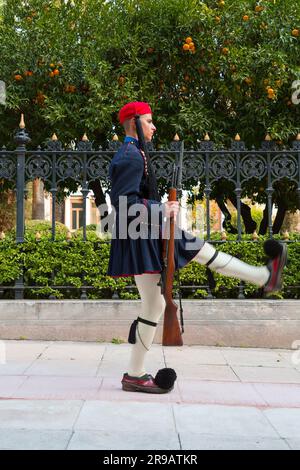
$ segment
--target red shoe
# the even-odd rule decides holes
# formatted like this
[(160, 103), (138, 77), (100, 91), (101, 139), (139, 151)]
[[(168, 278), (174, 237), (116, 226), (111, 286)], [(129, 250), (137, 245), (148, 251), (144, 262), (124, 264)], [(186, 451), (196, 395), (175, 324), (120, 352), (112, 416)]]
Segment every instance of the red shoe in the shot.
[(168, 388), (161, 388), (155, 383), (154, 379), (150, 374), (146, 374), (141, 377), (134, 377), (130, 376), (126, 373), (124, 373), (122, 381), (122, 389), (126, 391), (137, 392), (142, 392), (158, 394), (166, 393), (172, 390), (175, 384)]
[[(264, 287), (264, 292), (269, 293), (281, 290), (282, 288), (282, 274), (285, 267), (287, 263), (287, 247), (285, 243), (281, 243), (274, 240), (269, 240), (266, 242), (264, 247), (267, 254), (272, 254), (272, 252), (276, 253), (277, 257), (272, 257), (269, 262), (267, 267), (270, 271), (270, 277), (268, 281)], [(265, 245), (268, 241), (269, 245)]]

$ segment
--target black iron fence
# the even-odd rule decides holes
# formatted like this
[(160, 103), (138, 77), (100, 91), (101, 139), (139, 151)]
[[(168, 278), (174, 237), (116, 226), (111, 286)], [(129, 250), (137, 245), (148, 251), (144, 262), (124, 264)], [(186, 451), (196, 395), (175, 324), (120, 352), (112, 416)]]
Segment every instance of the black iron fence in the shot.
[[(300, 135), (292, 142), (290, 147), (278, 147), (275, 142), (267, 138), (258, 149), (247, 149), (244, 143), (237, 136), (228, 149), (217, 148), (207, 135), (204, 140), (199, 142), (195, 148), (185, 148), (183, 141), (175, 140), (164, 148), (154, 149), (153, 144), (149, 144), (149, 153), (158, 179), (161, 194), (163, 194), (171, 182), (174, 163), (179, 161), (181, 155), (183, 156), (182, 187), (186, 189), (200, 184), (202, 197), (206, 202), (205, 210), (206, 228), (205, 238), (213, 243), (211, 236), (211, 217), (210, 210), (212, 197), (216, 200), (221, 208), (224, 203), (224, 194), (216, 190), (222, 183), (223, 191), (232, 192), (237, 213), (237, 221), (235, 242), (241, 241), (243, 235), (242, 222), (247, 221), (242, 200), (244, 193), (261, 186), (265, 197), (265, 229), (269, 236), (273, 237), (273, 224), (274, 196), (276, 192), (276, 185), (286, 183), (299, 205), (300, 195)], [(51, 194), (52, 214), (52, 240), (55, 241), (56, 200), (58, 191), (71, 181), (80, 188), (83, 200), (83, 240), (87, 240), (86, 219), (86, 199), (95, 182), (102, 183), (105, 188), (109, 190), (108, 169), (112, 157), (121, 144), (118, 140), (109, 141), (106, 146), (94, 149), (92, 143), (85, 138), (73, 148), (64, 148), (61, 142), (54, 138), (43, 148), (39, 147), (35, 150), (28, 149), (29, 138), (22, 120), (20, 126), (15, 135), (16, 150), (8, 150), (3, 146), (0, 152), (0, 180), (10, 182), (16, 193), (16, 244), (24, 243), (25, 223), (25, 203), (26, 186), (29, 181), (39, 178), (47, 185)], [(22, 275), (11, 288), (15, 291), (15, 298), (22, 298), (25, 286)], [(89, 286), (84, 285), (81, 292), (81, 298), (86, 298), (86, 292)], [(243, 299), (243, 283), (238, 294)], [(205, 287), (211, 296), (210, 282)], [(193, 290), (199, 286), (192, 286)], [(5, 288), (0, 286), (0, 290)]]

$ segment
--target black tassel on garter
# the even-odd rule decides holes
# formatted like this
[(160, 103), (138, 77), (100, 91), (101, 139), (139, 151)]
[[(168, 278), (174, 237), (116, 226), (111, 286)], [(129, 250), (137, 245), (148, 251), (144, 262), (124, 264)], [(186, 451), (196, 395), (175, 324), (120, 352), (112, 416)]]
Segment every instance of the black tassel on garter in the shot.
[(128, 343), (133, 344), (137, 343), (136, 342), (136, 331), (138, 320), (134, 320), (132, 324), (131, 325), (128, 338)]

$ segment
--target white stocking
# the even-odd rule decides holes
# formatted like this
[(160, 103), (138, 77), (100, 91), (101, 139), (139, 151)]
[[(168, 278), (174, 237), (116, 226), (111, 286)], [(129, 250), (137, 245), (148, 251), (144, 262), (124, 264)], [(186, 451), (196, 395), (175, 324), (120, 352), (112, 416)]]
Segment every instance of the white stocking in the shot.
[(193, 260), (198, 262), (203, 265), (207, 265), (210, 269), (219, 273), (230, 277), (234, 277), (239, 279), (263, 287), (268, 281), (270, 276), (270, 272), (266, 266), (261, 266), (259, 267), (248, 264), (226, 253), (217, 250), (210, 244), (206, 242)]
[[(134, 277), (142, 302), (142, 311), (139, 316), (144, 319), (152, 322), (157, 323), (164, 311), (165, 305), (165, 301), (163, 296), (161, 293), (161, 288), (157, 285), (160, 279), (160, 274), (143, 274)], [(131, 355), (129, 366), (127, 371), (130, 376), (139, 377), (143, 376), (146, 372), (144, 366), (145, 357), (152, 344), (156, 331), (156, 327), (150, 326), (138, 321), (136, 329), (136, 343), (132, 346)]]

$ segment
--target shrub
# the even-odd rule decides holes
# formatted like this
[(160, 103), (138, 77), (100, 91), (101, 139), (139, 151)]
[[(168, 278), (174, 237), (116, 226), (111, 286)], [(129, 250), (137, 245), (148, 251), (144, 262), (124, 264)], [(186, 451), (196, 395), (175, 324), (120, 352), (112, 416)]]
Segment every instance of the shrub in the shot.
[[(121, 299), (134, 299), (139, 297), (132, 277), (118, 278), (113, 278), (106, 275), (109, 257), (110, 245), (109, 240), (100, 240), (95, 232), (87, 231), (87, 241), (83, 241), (82, 234), (77, 232), (69, 242), (64, 237), (52, 242), (49, 238), (48, 228), (41, 232), (41, 241), (36, 241), (34, 235), (35, 231), (30, 232), (30, 226), (26, 234), (26, 241), (22, 244), (16, 244), (10, 233), (5, 239), (0, 241), (0, 286), (11, 286), (19, 278), (24, 268), (24, 282), (26, 286), (32, 286), (25, 289), (25, 297), (34, 299), (41, 298), (47, 298), (51, 295), (57, 298), (80, 298), (82, 288), (88, 285), (87, 294), (89, 299), (111, 298), (116, 291)], [(229, 235), (226, 242), (220, 241), (220, 234), (214, 234), (212, 242), (216, 244), (217, 249), (231, 254), (250, 264), (259, 265), (264, 264), (266, 260), (263, 250), (263, 242), (265, 238), (261, 237), (258, 242), (253, 242), (250, 235), (244, 236), (242, 242), (236, 242), (234, 235)], [(299, 298), (300, 284), (300, 241), (299, 234), (295, 234), (290, 237), (289, 248), (289, 257), (290, 261), (285, 271), (284, 283), (285, 289), (276, 295), (277, 298)], [(183, 297), (188, 298), (204, 298), (208, 296), (207, 285), (206, 267), (192, 261), (180, 273)], [(236, 298), (239, 291), (239, 280), (214, 273), (215, 285), (213, 295), (218, 298)], [(246, 298), (253, 298), (259, 296), (259, 290), (249, 283), (245, 283), (244, 292)], [(60, 228), (64, 235), (64, 226)], [(174, 286), (178, 288), (176, 280)]]

